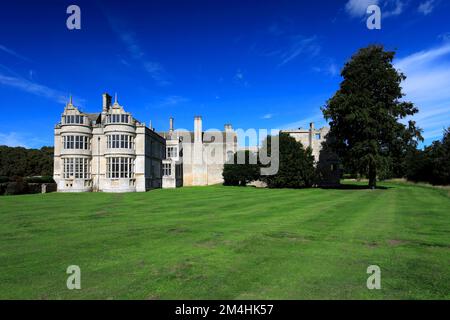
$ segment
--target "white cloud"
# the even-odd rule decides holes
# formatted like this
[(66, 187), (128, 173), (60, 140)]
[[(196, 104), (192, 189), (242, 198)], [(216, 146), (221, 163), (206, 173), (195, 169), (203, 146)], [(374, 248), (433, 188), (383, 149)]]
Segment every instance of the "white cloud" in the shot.
[[(25, 92), (39, 96), (47, 98), (54, 101), (58, 103), (65, 104), (68, 100), (68, 96), (63, 93), (59, 91), (37, 83), (18, 77), (13, 77), (2, 74), (0, 74), (0, 84), (18, 89)], [(81, 99), (75, 99), (79, 102), (84, 101)]]
[[(383, 18), (387, 18), (387, 17), (400, 15), (403, 12), (405, 4), (400, 0), (396, 0), (394, 1), (388, 2), (385, 4), (386, 10), (383, 9), (382, 16)], [(389, 9), (389, 6), (393, 6), (393, 8)]]
[(348, 14), (353, 17), (360, 17), (366, 15), (366, 13), (368, 6), (373, 5), (379, 5), (379, 0), (349, 0), (346, 4), (345, 9)]
[(313, 70), (317, 72), (326, 74), (326, 75), (334, 77), (340, 74), (339, 67), (333, 62), (329, 62), (331, 63), (326, 63), (322, 66), (318, 67), (314, 67)]
[(260, 118), (263, 119), (267, 120), (273, 118), (274, 115), (270, 113), (264, 115)]
[(418, 8), (418, 12), (424, 14), (422, 15), (427, 15), (431, 13), (434, 9), (435, 5), (435, 0), (429, 0), (420, 4)]
[(403, 12), (405, 5), (404, 1), (400, 0), (350, 0), (346, 3), (345, 8), (346, 12), (352, 17), (357, 18), (363, 17), (367, 15), (367, 8), (371, 5), (376, 5), (380, 6), (382, 13), (382, 17), (385, 18), (399, 15)]
[[(144, 51), (141, 47), (139, 42), (134, 32), (129, 31), (124, 25), (123, 22), (113, 16), (112, 14), (108, 13), (107, 18), (110, 25), (113, 31), (117, 34), (119, 38), (125, 46), (130, 55), (133, 60), (137, 61), (156, 83), (160, 86), (165, 86), (170, 85), (169, 77), (162, 64), (158, 62), (148, 59)], [(122, 63), (124, 63), (124, 59), (118, 60)]]
[(48, 146), (53, 144), (53, 143), (38, 137), (31, 133), (21, 132), (10, 132), (4, 133), (0, 132), (0, 145), (4, 145), (12, 147), (36, 148), (40, 148), (43, 146)]
[(160, 104), (160, 106), (173, 106), (177, 105), (181, 103), (184, 103), (189, 101), (189, 99), (181, 96), (176, 95), (172, 95), (172, 96), (165, 97)]
[(397, 61), (395, 64), (396, 68), (401, 69), (399, 70), (408, 69), (422, 67), (426, 64), (429, 64), (437, 59), (447, 56), (450, 52), (450, 44), (444, 44), (442, 46), (427, 50), (424, 50), (410, 55)]
[(402, 85), (406, 95), (405, 99), (415, 103), (420, 112), (413, 117), (424, 131), (424, 137), (427, 139), (435, 139), (442, 136), (443, 128), (450, 125), (450, 44), (445, 43), (438, 47), (418, 52), (400, 59), (395, 62), (395, 67), (404, 73), (408, 77)]
[(306, 54), (310, 57), (316, 56), (321, 52), (321, 48), (317, 41), (317, 37), (315, 36), (309, 37), (305, 37), (301, 35), (297, 35), (290, 37), (290, 43), (288, 47), (280, 53), (281, 58), (282, 60), (279, 66), (282, 66), (293, 60), (302, 54)]
[(278, 127), (282, 130), (294, 129), (303, 128), (309, 128), (309, 124), (312, 122), (314, 123), (316, 128), (319, 127), (326, 125), (326, 121), (323, 116), (322, 112), (320, 110), (312, 114), (308, 117), (304, 118), (300, 120), (284, 124)]
[(5, 46), (1, 45), (0, 46), (0, 51), (2, 51), (21, 60), (28, 62), (32, 62), (31, 61), (30, 59), (19, 54), (13, 50)]
[(234, 82), (239, 85), (246, 87), (248, 87), (249, 83), (248, 82), (245, 78), (243, 71), (242, 72), (239, 68), (234, 76)]
[(24, 139), (15, 132), (11, 132), (9, 133), (0, 133), (0, 145), (4, 145), (12, 147), (24, 147), (28, 148), (28, 146), (25, 142)]

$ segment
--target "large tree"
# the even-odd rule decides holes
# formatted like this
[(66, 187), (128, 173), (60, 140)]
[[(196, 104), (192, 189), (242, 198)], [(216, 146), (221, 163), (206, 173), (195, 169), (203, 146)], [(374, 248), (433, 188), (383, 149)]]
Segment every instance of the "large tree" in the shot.
[(393, 167), (396, 159), (411, 146), (415, 146), (417, 140), (421, 138), (420, 131), (416, 127), (414, 121), (409, 121), (407, 126), (398, 121), (419, 111), (411, 102), (402, 101), (403, 94), (401, 84), (406, 78), (402, 72), (395, 69), (392, 63), (396, 52), (384, 50), (383, 46), (377, 45), (372, 45), (358, 51), (345, 65), (341, 73), (343, 79), (338, 90), (322, 109), (325, 118), (330, 121), (330, 133), (333, 143), (332, 148), (336, 152), (343, 162), (345, 167), (357, 173), (363, 174), (369, 178), (369, 187), (376, 188), (377, 175)]

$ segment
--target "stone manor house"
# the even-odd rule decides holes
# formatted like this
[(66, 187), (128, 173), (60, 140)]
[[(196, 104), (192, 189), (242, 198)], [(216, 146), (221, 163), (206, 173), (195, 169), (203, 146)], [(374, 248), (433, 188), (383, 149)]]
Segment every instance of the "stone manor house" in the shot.
[[(238, 151), (237, 136), (231, 125), (226, 123), (223, 131), (202, 131), (202, 119), (199, 115), (194, 118), (194, 131), (174, 130), (174, 119), (170, 118), (168, 132), (157, 132), (136, 119), (119, 104), (116, 95), (114, 104), (110, 95), (104, 93), (101, 113), (84, 113), (74, 106), (71, 99), (67, 104), (61, 117), (61, 121), (54, 128), (54, 178), (59, 192), (87, 192), (92, 191), (115, 192), (144, 192), (154, 188), (174, 188), (182, 186), (199, 186), (223, 183), (222, 171), (224, 163)], [(323, 128), (316, 131), (311, 123), (309, 130), (284, 130), (304, 145), (312, 148), (314, 156), (318, 161), (321, 146), (328, 129)]]

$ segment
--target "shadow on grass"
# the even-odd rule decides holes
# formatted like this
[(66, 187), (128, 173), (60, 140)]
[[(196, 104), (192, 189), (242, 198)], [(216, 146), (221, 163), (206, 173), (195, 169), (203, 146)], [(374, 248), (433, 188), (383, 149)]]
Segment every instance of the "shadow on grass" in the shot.
[[(321, 186), (318, 188), (323, 189), (344, 190), (371, 190), (371, 189), (368, 185), (350, 184), (339, 184), (341, 185), (331, 186)], [(387, 190), (392, 188), (394, 187), (377, 186), (375, 190)]]

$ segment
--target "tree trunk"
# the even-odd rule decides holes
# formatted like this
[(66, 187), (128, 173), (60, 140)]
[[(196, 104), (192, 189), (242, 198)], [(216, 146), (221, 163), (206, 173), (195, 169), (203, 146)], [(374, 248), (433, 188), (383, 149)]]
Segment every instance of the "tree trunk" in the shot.
[(375, 164), (370, 164), (369, 167), (369, 188), (374, 189), (376, 188), (376, 182), (377, 184), (376, 177), (377, 173), (376, 166)]

